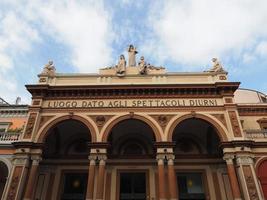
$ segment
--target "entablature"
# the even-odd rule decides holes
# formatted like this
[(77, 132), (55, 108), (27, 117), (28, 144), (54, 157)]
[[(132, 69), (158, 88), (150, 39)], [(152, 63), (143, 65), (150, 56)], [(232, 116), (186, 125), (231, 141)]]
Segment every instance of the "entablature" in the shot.
[(214, 97), (233, 96), (233, 94), (239, 86), (240, 82), (219, 82), (212, 84), (173, 84), (163, 85), (161, 84), (147, 85), (95, 85), (59, 86), (43, 85), (39, 84), (33, 85), (26, 85), (27, 90), (31, 93), (33, 98), (58, 99), (65, 99), (69, 98), (74, 99), (84, 98), (97, 99), (110, 99), (145, 98), (155, 98), (188, 97), (194, 97), (198, 98), (205, 97)]

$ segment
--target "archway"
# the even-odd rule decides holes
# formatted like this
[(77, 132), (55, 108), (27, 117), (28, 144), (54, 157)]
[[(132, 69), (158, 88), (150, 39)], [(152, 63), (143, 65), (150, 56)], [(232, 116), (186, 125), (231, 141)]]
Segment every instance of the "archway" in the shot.
[[(46, 199), (51, 199), (51, 195), (57, 196), (57, 198), (64, 199), (75, 199), (80, 200), (85, 199), (88, 175), (88, 158), (89, 152), (88, 143), (92, 141), (90, 130), (84, 123), (75, 119), (67, 119), (56, 124), (45, 133), (43, 152), (43, 158), (40, 164), (40, 170), (38, 180), (37, 187), (41, 184), (49, 184), (45, 195)], [(36, 193), (35, 199), (40, 199), (44, 197), (42, 193)], [(56, 191), (52, 189), (56, 187)]]
[(5, 187), (8, 175), (8, 168), (6, 164), (4, 162), (0, 161), (0, 199), (1, 199), (4, 192)]
[(195, 118), (190, 118), (184, 120), (177, 125), (174, 130), (172, 136), (172, 140), (176, 143), (174, 152), (178, 156), (186, 155), (187, 157), (197, 155), (199, 158), (202, 154), (206, 158), (210, 156), (213, 157), (217, 157), (221, 158), (223, 151), (219, 148), (220, 140), (217, 131), (213, 126), (213, 125), (206, 121), (201, 119)]
[(87, 158), (88, 154), (89, 154), (88, 147), (87, 143), (91, 141), (90, 130), (81, 122), (77, 120), (69, 119), (60, 122), (48, 131), (44, 146), (43, 155), (44, 159), (62, 158), (60, 159), (71, 158), (77, 159), (80, 158)]
[[(212, 124), (202, 119), (196, 118), (190, 118), (182, 121), (174, 128), (172, 136), (172, 140), (175, 144), (174, 151), (177, 163), (182, 159), (186, 164), (183, 170), (177, 171), (176, 178), (177, 176), (177, 185), (179, 193), (179, 199), (193, 199), (204, 200), (209, 199), (210, 194), (207, 186), (208, 182), (207, 173), (211, 173), (210, 168), (214, 168), (213, 165), (219, 165), (223, 166), (225, 164), (222, 158), (223, 153), (219, 146), (220, 142), (220, 139), (217, 131)], [(216, 172), (213, 176), (218, 179)], [(179, 163), (180, 167), (184, 163)]]
[(202, 120), (208, 123), (213, 127), (217, 134), (221, 142), (225, 142), (228, 141), (228, 137), (227, 136), (226, 131), (223, 126), (222, 126), (217, 122), (209, 116), (203, 114), (197, 113), (193, 113), (195, 114), (188, 114), (181, 116), (177, 118), (171, 123), (169, 128), (165, 129), (167, 130), (166, 135), (167, 133), (167, 139), (168, 141), (172, 141), (174, 130), (179, 124), (185, 120), (190, 119), (197, 119)]
[[(154, 165), (155, 159), (155, 154), (154, 143), (156, 140), (155, 134), (150, 126), (142, 121), (137, 119), (128, 119), (121, 121), (114, 126), (109, 134), (108, 139), (110, 146), (108, 150), (108, 158), (111, 164), (112, 162), (115, 167), (120, 167), (117, 171), (118, 183), (117, 181), (118, 194), (117, 192), (118, 199), (134, 199), (138, 200), (145, 199), (149, 194), (149, 168)], [(129, 167), (130, 166), (134, 168), (124, 168), (123, 164)]]
[(127, 120), (136, 120), (141, 121), (145, 124), (150, 127), (155, 137), (155, 140), (158, 142), (162, 141), (160, 127), (155, 120), (150, 117), (137, 114), (126, 114), (128, 115), (124, 115), (117, 117), (113, 118), (110, 123), (106, 124), (108, 125), (102, 129), (101, 133), (103, 142), (107, 142), (109, 135), (114, 126), (115, 126), (121, 122)]
[(121, 159), (128, 158), (136, 158), (153, 157), (154, 153), (154, 149), (153, 145), (156, 140), (155, 136), (151, 127), (144, 122), (140, 120), (134, 119), (127, 119), (120, 122), (113, 127), (108, 137), (108, 141), (110, 145), (110, 147), (108, 152), (108, 156), (112, 158), (112, 157), (123, 158)]
[(78, 121), (85, 126), (88, 130), (89, 137), (90, 137), (92, 142), (95, 142), (96, 140), (96, 130), (94, 126), (90, 123), (90, 119), (87, 119), (78, 115), (64, 115), (55, 119), (53, 118), (51, 122), (48, 122), (48, 124), (39, 130), (39, 132), (37, 138), (37, 142), (40, 143), (44, 143), (45, 139), (52, 129), (62, 122), (70, 120), (73, 120)]

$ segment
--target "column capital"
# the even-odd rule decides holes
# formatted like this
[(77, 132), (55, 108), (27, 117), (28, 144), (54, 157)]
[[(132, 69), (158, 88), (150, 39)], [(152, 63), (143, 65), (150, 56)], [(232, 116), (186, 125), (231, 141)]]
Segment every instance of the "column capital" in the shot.
[(237, 155), (236, 158), (237, 164), (240, 165), (247, 165), (254, 164), (254, 159), (253, 161), (254, 157), (251, 155)]
[(89, 155), (88, 157), (89, 161), (96, 161), (97, 159), (97, 155)]
[(156, 156), (156, 160), (159, 160), (157, 161), (162, 160), (166, 159), (166, 155), (164, 154), (157, 154)]
[(31, 155), (32, 165), (38, 165), (39, 163), (42, 159), (41, 155), (40, 155), (34, 154), (36, 155)]
[(223, 160), (225, 160), (227, 164), (233, 164), (233, 161), (235, 157), (233, 154), (226, 154), (223, 156)]
[(25, 154), (21, 154), (17, 155), (14, 155), (12, 159), (12, 161), (13, 165), (18, 166), (22, 166), (22, 165), (27, 167), (29, 164), (29, 155)]
[(166, 155), (166, 159), (169, 161), (170, 160), (174, 161), (175, 157), (175, 155), (171, 153), (167, 154)]
[(98, 156), (97, 154), (97, 159), (101, 162), (102, 161), (106, 161), (107, 159), (107, 158), (106, 154), (99, 154)]

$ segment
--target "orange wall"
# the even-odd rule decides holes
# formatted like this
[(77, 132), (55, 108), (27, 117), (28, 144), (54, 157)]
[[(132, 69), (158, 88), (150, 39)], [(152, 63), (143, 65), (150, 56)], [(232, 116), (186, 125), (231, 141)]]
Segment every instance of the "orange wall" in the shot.
[(15, 118), (16, 117), (12, 118), (0, 118), (0, 122), (9, 122), (13, 123), (9, 126), (9, 130), (10, 129), (22, 128), (24, 124), (26, 124), (27, 117), (19, 117)]

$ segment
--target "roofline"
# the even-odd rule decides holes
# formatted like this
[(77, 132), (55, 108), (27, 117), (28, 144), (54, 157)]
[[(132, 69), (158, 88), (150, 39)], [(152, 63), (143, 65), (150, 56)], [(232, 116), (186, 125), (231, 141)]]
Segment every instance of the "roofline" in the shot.
[(256, 92), (261, 94), (265, 96), (267, 96), (267, 94), (265, 94), (262, 92), (252, 89), (243, 88), (239, 88), (236, 90), (246, 90)]

